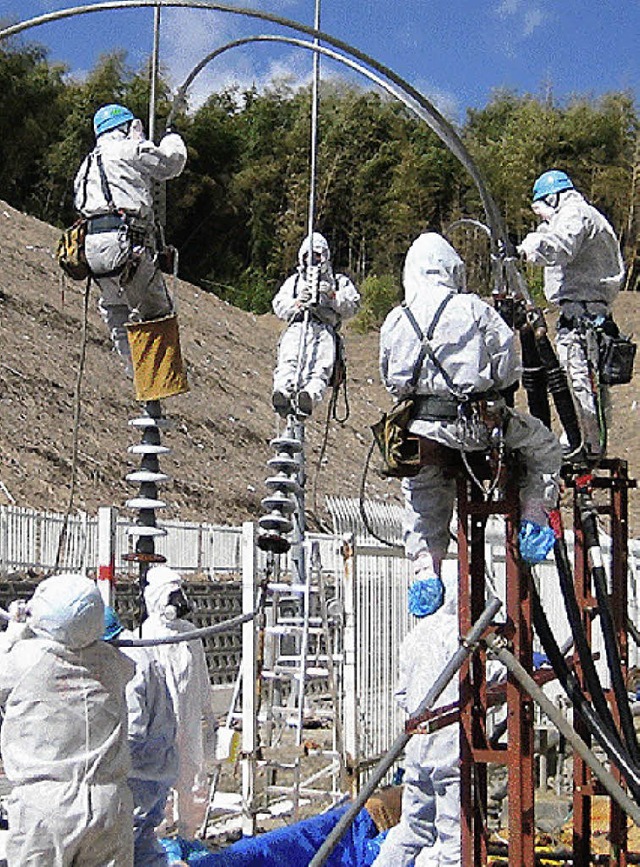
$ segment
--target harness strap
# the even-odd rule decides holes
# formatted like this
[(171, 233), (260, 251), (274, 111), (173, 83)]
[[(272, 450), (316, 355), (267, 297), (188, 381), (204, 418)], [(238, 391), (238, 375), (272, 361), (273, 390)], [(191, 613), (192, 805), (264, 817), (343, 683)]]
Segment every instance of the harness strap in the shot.
[(100, 177), (102, 191), (108, 206), (110, 210), (114, 212), (117, 211), (112, 195), (111, 190), (103, 163), (99, 148), (96, 148), (94, 152), (96, 157), (97, 165)]
[(467, 401), (467, 396), (459, 392), (450, 376), (436, 355), (430, 343), (438, 323), (449, 301), (454, 297), (454, 293), (450, 293), (441, 301), (425, 336), (409, 307), (403, 305), (403, 309), (421, 343), (421, 347), (410, 382), (411, 389), (415, 389), (423, 365), (427, 355), (444, 379), (447, 387), (454, 397), (459, 401)]

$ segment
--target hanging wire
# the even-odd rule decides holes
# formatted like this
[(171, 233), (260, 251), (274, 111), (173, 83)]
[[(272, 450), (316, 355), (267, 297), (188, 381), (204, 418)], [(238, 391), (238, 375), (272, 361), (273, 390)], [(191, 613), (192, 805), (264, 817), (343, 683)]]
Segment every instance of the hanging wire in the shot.
[(80, 353), (74, 395), (74, 410), (72, 440), (71, 475), (68, 502), (59, 539), (53, 573), (58, 572), (66, 543), (70, 515), (73, 508), (77, 478), (77, 467), (79, 440), (79, 431), (82, 397), (82, 385), (84, 373), (86, 354), (88, 314), (88, 305), (92, 278), (90, 276), (85, 283), (83, 297), (83, 305), (82, 326), (80, 346)]
[[(313, 52), (313, 69), (311, 99), (310, 161), (309, 199), (308, 208), (308, 234), (311, 239), (314, 230), (315, 220), (315, 209), (316, 187), (318, 126), (319, 83), (320, 75), (320, 56), (319, 52)], [(320, 28), (320, 0), (315, 0), (314, 28), (317, 32)], [(319, 46), (319, 41), (317, 37), (313, 40), (314, 46)]]

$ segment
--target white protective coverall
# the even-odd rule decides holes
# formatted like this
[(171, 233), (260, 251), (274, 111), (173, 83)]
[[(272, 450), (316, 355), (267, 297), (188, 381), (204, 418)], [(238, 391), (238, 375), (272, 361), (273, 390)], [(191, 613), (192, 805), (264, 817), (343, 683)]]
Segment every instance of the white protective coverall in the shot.
[[(588, 362), (598, 368), (598, 346), (592, 334), (583, 339), (576, 328), (578, 318), (585, 317), (592, 320), (611, 315), (611, 306), (624, 280), (624, 265), (619, 245), (613, 229), (604, 216), (573, 188), (559, 193), (557, 207), (549, 209), (549, 218), (524, 238), (517, 250), (530, 262), (544, 267), (544, 291), (547, 299), (561, 309), (557, 335), (557, 347), (559, 360), (566, 372), (574, 394), (586, 449), (596, 455), (601, 452), (596, 404), (589, 375)], [(601, 396), (605, 417), (610, 413), (609, 387), (602, 386)]]
[(104, 605), (94, 582), (81, 576), (62, 574), (43, 580), (28, 603), (27, 625), (36, 635), (0, 646), (0, 700), (6, 705), (0, 745), (5, 772), (13, 787), (8, 804), (9, 832), (6, 857), (9, 867), (28, 864), (37, 867), (130, 867), (133, 863), (132, 796), (126, 780), (131, 767), (126, 737), (125, 685), (133, 674), (134, 664), (115, 648), (99, 640), (103, 631)]
[[(198, 639), (153, 648), (154, 656), (164, 673), (173, 704), (177, 725), (178, 776), (167, 802), (167, 821), (171, 824), (176, 823), (179, 836), (192, 840), (200, 828), (207, 808), (208, 784), (206, 761), (214, 751), (217, 723), (213, 714), (211, 689), (202, 641)], [(148, 572), (144, 597), (148, 615), (142, 626), (142, 638), (157, 638), (192, 631), (195, 627), (188, 620), (175, 618), (175, 608), (169, 604), (169, 596), (173, 591), (182, 589), (182, 579), (178, 573), (166, 566), (154, 566)]]
[[(76, 175), (74, 184), (75, 208), (86, 217), (107, 217), (114, 212), (107, 199), (97, 157), (99, 152), (113, 205), (124, 216), (130, 228), (104, 229), (95, 221), (96, 231), (88, 233), (85, 240), (86, 258), (100, 290), (99, 310), (109, 329), (114, 347), (131, 373), (130, 352), (125, 324), (130, 321), (148, 321), (173, 313), (173, 303), (162, 273), (156, 262), (153, 204), (153, 181), (165, 181), (180, 175), (186, 163), (187, 155), (185, 143), (178, 133), (168, 133), (157, 145), (143, 137), (139, 125), (132, 125), (129, 135), (123, 127), (110, 130), (98, 136), (96, 148), (85, 158)], [(109, 272), (123, 267), (119, 272), (108, 276)]]
[[(405, 749), (401, 821), (390, 830), (374, 863), (374, 867), (407, 867), (415, 863), (417, 867), (460, 867), (460, 798), (459, 725), (453, 724), (430, 734), (414, 734)], [(399, 676), (395, 696), (398, 703), (409, 715), (414, 714), (448, 661), (458, 649), (457, 579), (446, 580), (445, 604), (437, 612), (418, 621), (402, 642), (399, 655)], [(458, 701), (458, 679), (456, 675), (448, 684), (434, 707), (443, 707)]]
[[(178, 777), (177, 725), (173, 702), (163, 670), (149, 648), (127, 648), (121, 650), (136, 664), (135, 676), (127, 683), (126, 696), (128, 715), (128, 738), (132, 768), (128, 780), (134, 802), (133, 822), (134, 828), (134, 867), (164, 867), (169, 863), (165, 850), (157, 839), (155, 830), (164, 820), (169, 790)], [(132, 639), (138, 636), (124, 631), (118, 635), (118, 639)]]
[[(520, 370), (515, 351), (513, 334), (495, 309), (474, 294), (465, 292), (464, 265), (457, 253), (443, 237), (435, 233), (424, 233), (415, 240), (406, 256), (403, 277), (406, 304), (411, 310), (422, 332), (426, 333), (444, 296), (451, 296), (437, 324), (431, 345), (458, 392), (477, 395), (506, 389), (517, 381)], [(424, 466), (415, 477), (402, 479), (402, 488), (405, 499), (404, 538), (407, 556), (414, 561), (416, 575), (439, 574), (441, 561), (446, 554), (455, 496), (455, 479), (446, 478), (440, 466)], [(505, 446), (507, 450), (521, 452), (526, 466), (520, 488), (521, 518), (546, 527), (548, 512), (557, 506), (562, 447), (556, 437), (538, 419), (506, 408)], [(396, 398), (412, 393), (411, 379), (420, 348), (419, 339), (401, 305), (389, 313), (382, 327), (380, 339), (380, 367), (383, 383)], [(420, 420), (409, 423), (412, 432), (459, 451), (484, 451), (490, 447), (488, 430), (482, 426), (462, 429), (456, 421)], [(451, 398), (451, 392), (436, 365), (426, 356), (415, 389), (416, 394)]]
[(313, 404), (320, 401), (331, 379), (336, 361), (336, 333), (342, 321), (351, 317), (357, 312), (361, 297), (351, 280), (343, 274), (333, 274), (328, 243), (320, 233), (314, 232), (312, 238), (313, 257), (319, 259), (318, 304), (313, 303), (313, 288), (307, 281), (310, 238), (306, 237), (299, 249), (297, 271), (284, 282), (272, 302), (274, 314), (289, 323), (279, 342), (277, 364), (273, 376), (274, 407), (281, 410), (296, 395), (301, 412), (310, 414)]

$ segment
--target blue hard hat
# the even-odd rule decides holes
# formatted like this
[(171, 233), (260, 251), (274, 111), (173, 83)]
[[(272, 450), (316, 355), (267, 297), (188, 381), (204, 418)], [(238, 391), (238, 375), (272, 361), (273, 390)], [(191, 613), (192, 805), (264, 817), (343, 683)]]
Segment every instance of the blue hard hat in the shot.
[(135, 115), (127, 108), (118, 104), (108, 104), (98, 109), (94, 115), (93, 124), (94, 130), (96, 137), (107, 131), (114, 129), (133, 120)]
[(533, 202), (537, 201), (549, 195), (570, 189), (574, 189), (573, 183), (566, 173), (562, 171), (553, 169), (546, 172), (539, 176), (535, 182), (533, 188)]
[(104, 631), (102, 637), (103, 641), (109, 641), (114, 639), (123, 631), (123, 627), (117, 614), (113, 607), (106, 605), (104, 611)]

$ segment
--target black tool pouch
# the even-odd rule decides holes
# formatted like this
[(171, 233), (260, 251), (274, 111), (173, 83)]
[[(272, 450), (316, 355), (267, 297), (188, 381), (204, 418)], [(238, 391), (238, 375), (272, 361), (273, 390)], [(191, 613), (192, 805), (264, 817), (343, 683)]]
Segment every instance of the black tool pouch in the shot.
[(629, 383), (632, 379), (634, 362), (637, 346), (629, 336), (619, 334), (615, 336), (602, 332), (598, 336), (599, 344), (599, 374), (600, 382), (605, 385), (617, 385)]

